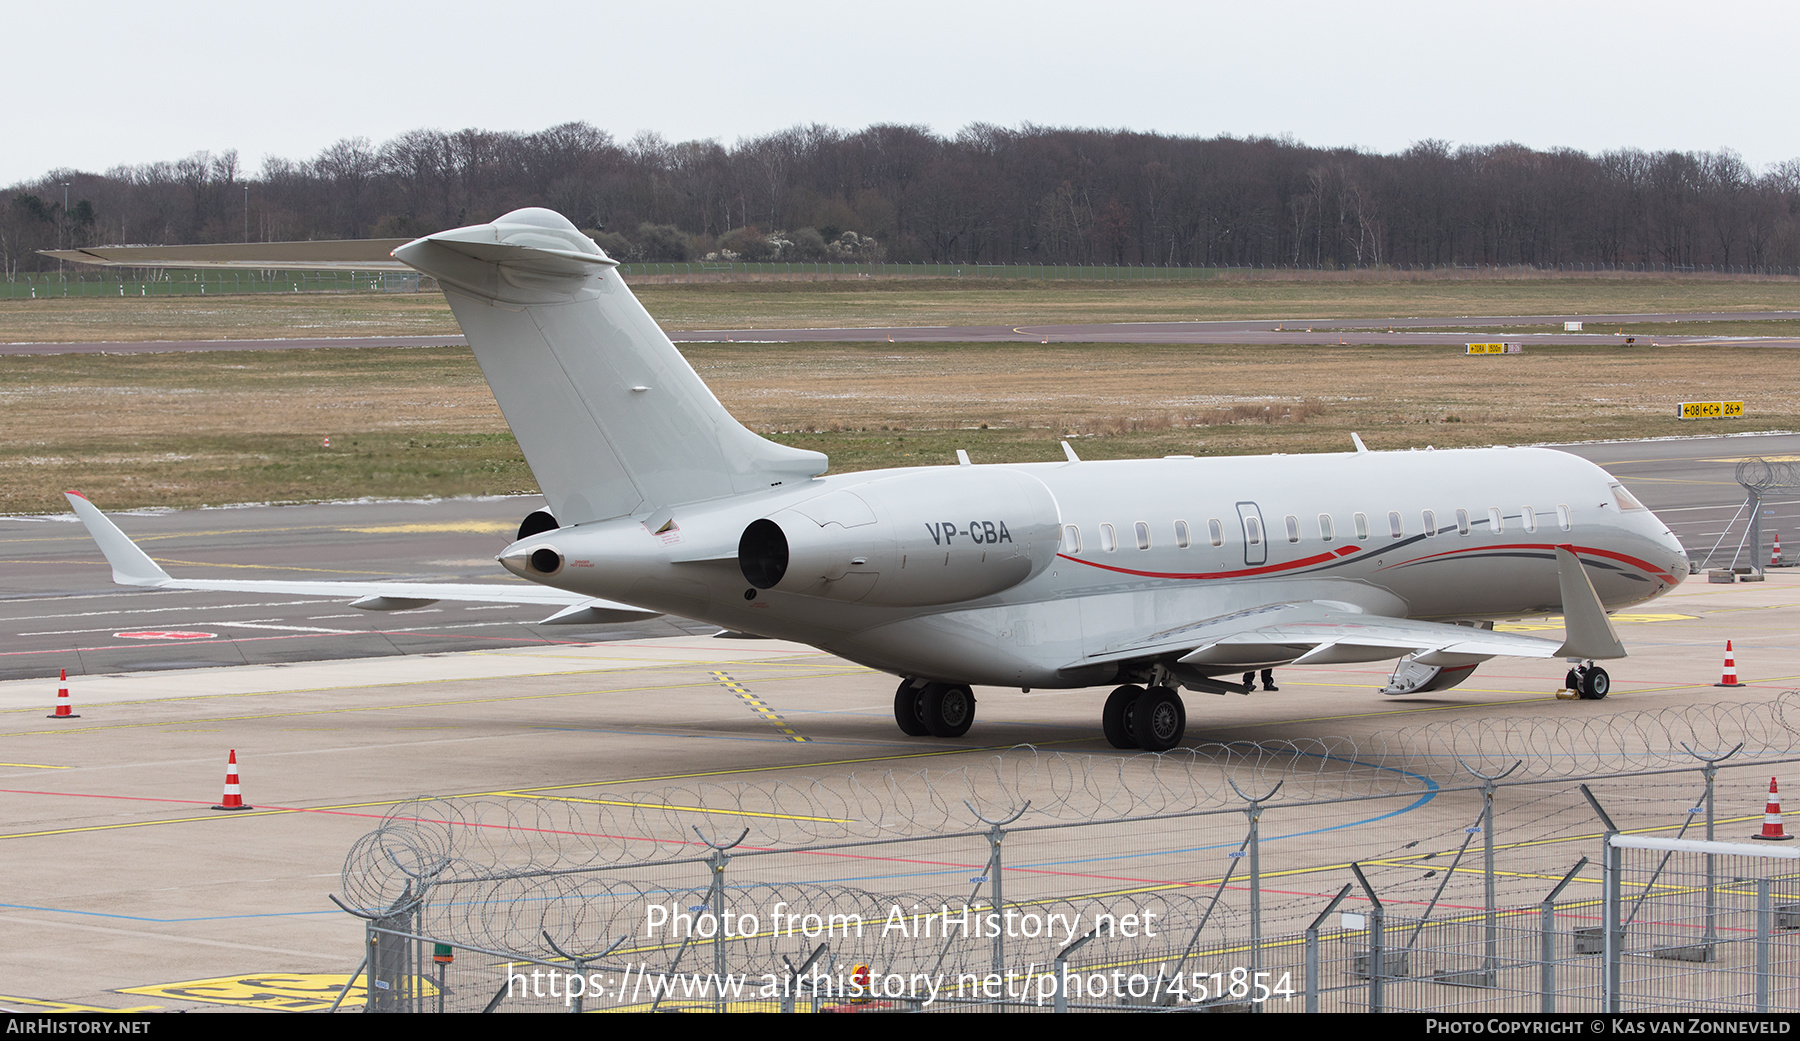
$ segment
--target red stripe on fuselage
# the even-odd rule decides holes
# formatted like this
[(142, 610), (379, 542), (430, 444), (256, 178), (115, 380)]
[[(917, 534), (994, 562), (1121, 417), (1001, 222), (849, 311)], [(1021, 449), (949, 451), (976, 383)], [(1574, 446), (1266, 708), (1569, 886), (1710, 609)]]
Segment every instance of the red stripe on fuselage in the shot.
[[(1215, 580), (1268, 575), (1326, 563), (1358, 553), (1358, 547), (1345, 547), (1340, 549), (1289, 562), (1239, 570), (1208, 573), (1168, 573), (1116, 567), (1064, 554), (1057, 554), (1063, 559), (1108, 571), (1136, 576), (1177, 580)], [(1386, 570), (1464, 553), (1515, 550), (1555, 551), (1556, 544), (1541, 544), (1511, 544), (1468, 547), (1407, 560), (1381, 568)], [(1624, 554), (1596, 548), (1571, 546), (1571, 551), (1616, 560), (1633, 566), (1671, 583), (1675, 582), (1674, 577), (1646, 561)], [(1372, 548), (1366, 552), (1380, 552)]]
[(1671, 583), (1675, 582), (1674, 576), (1646, 561), (1624, 554), (1597, 548), (1576, 546), (1572, 544), (1511, 544), (1466, 547), (1404, 561), (1381, 569), (1385, 570), (1471, 552), (1486, 552), (1512, 550), (1528, 550), (1547, 551), (1553, 554), (1558, 545), (1562, 545), (1572, 552), (1607, 558), (1628, 564)]
[(1111, 566), (1059, 553), (1060, 558), (1109, 571), (1142, 577), (1193, 580), (1210, 580), (1253, 576), (1268, 574), (1324, 563), (1359, 552), (1355, 547), (1347, 547), (1295, 561), (1235, 571), (1208, 573), (1168, 573), (1138, 570)]

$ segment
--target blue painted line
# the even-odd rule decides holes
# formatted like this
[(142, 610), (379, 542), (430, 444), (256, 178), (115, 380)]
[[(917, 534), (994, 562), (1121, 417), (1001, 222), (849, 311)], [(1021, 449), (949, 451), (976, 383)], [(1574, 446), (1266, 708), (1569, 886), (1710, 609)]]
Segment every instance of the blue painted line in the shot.
[(76, 909), (0, 903), (0, 908), (13, 909), (161, 924), (298, 917), (337, 914), (344, 913), (335, 909), (306, 912), (205, 916), (176, 918), (164, 918), (86, 911)]

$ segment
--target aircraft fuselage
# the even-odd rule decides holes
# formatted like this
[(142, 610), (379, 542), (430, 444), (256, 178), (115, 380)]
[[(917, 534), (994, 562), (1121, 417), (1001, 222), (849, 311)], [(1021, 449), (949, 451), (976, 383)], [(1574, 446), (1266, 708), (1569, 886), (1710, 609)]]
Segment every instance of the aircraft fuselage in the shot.
[[(877, 471), (818, 478), (743, 496), (674, 508), (658, 532), (628, 517), (559, 529), (520, 541), (500, 556), (508, 569), (533, 580), (773, 637), (797, 639), (878, 669), (934, 680), (1028, 687), (1078, 687), (1112, 682), (1117, 661), (1082, 664), (1151, 633), (1281, 601), (1329, 601), (1391, 618), (1476, 622), (1560, 610), (1556, 546), (1573, 546), (1607, 611), (1641, 603), (1668, 591), (1688, 574), (1685, 553), (1663, 523), (1629, 497), (1605, 471), (1575, 456), (1544, 449), (1480, 449), (1227, 458), (1097, 461)], [(757, 550), (746, 531), (759, 521), (782, 528), (785, 575), (753, 583), (741, 557)], [(530, 566), (530, 553), (548, 547), (558, 556), (554, 574)], [(1270, 662), (1266, 656), (1204, 669), (1214, 675)]]

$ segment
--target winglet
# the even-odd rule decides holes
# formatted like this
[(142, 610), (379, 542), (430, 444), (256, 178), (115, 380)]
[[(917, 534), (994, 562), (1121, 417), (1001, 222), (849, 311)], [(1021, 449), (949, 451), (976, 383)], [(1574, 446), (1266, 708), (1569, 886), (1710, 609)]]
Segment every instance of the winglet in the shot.
[(114, 581), (122, 585), (145, 586), (158, 586), (171, 580), (170, 576), (134, 543), (96, 507), (78, 492), (69, 491), (65, 494), (75, 512), (112, 567)]
[(1626, 657), (1626, 653), (1582, 565), (1570, 546), (1560, 545), (1555, 547), (1566, 634), (1565, 642), (1557, 653), (1557, 657), (1589, 659), (1613, 659)]

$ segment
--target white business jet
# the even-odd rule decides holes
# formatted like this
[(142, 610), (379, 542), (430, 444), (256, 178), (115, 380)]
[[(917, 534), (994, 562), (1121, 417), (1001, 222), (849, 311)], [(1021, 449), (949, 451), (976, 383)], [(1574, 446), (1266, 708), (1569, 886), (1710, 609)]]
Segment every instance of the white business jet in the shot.
[[(1063, 689), (1116, 685), (1101, 714), (1105, 735), (1116, 748), (1173, 749), (1184, 737), (1185, 707), (1178, 689), (1219, 694), (1250, 689), (1230, 678), (1263, 668), (1400, 659), (1387, 694), (1447, 689), (1492, 656), (1570, 659), (1567, 685), (1588, 699), (1605, 697), (1611, 680), (1594, 661), (1625, 655), (1607, 613), (1666, 593), (1689, 573), (1684, 551), (1670, 530), (1605, 471), (1572, 455), (1541, 449), (1374, 452), (1264, 457), (1083, 462), (1067, 444), (1060, 462), (926, 467), (825, 476), (826, 456), (767, 441), (728, 414), (627, 287), (609, 256), (558, 213), (523, 208), (488, 224), (431, 235), (393, 249), (393, 258), (438, 280), (548, 501), (497, 559), (509, 571), (544, 587), (533, 601), (563, 606), (555, 621), (602, 621), (665, 611), (764, 636), (796, 640), (900, 677), (894, 716), (907, 735), (960, 738), (975, 719), (974, 685)], [(358, 596), (357, 606), (387, 610), (439, 599), (509, 599), (489, 587), (174, 580), (148, 559), (84, 499), (70, 498), (124, 583), (172, 588), (257, 589)], [(1564, 642), (1493, 631), (1494, 619), (1550, 611), (1565, 618)]]

